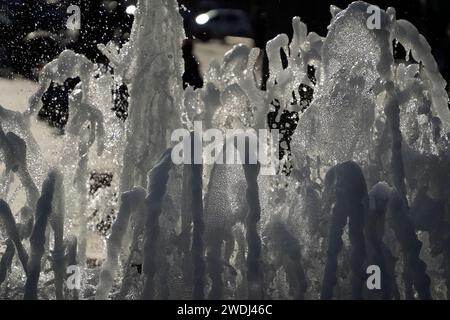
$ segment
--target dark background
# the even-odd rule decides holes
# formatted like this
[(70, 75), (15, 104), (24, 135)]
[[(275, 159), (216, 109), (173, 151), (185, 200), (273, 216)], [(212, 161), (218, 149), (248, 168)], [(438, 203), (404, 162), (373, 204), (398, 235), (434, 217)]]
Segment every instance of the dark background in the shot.
[[(39, 63), (43, 63), (55, 57), (63, 48), (70, 48), (89, 57), (97, 62), (107, 63), (107, 59), (100, 54), (96, 48), (97, 43), (105, 43), (113, 39), (120, 43), (126, 41), (134, 17), (125, 13), (125, 7), (134, 4), (137, 0), (117, 0), (114, 11), (109, 5), (115, 1), (86, 0), (0, 0), (1, 12), (9, 12), (13, 23), (7, 26), (0, 24), (0, 54), (4, 56), (3, 66), (11, 67), (13, 71), (32, 77), (28, 69)], [(233, 8), (243, 10), (251, 23), (252, 33), (256, 46), (263, 48), (267, 41), (280, 33), (291, 34), (291, 21), (293, 16), (299, 16), (307, 25), (310, 31), (314, 31), (322, 36), (326, 36), (326, 29), (331, 17), (329, 10), (330, 3), (344, 8), (352, 1), (336, 0), (314, 0), (310, 1), (300, 0), (179, 0), (188, 10), (180, 10), (186, 21), (193, 21), (198, 14), (217, 8)], [(397, 17), (411, 21), (428, 40), (444, 77), (450, 80), (450, 0), (389, 0), (371, 0), (370, 2), (385, 9), (389, 6), (396, 7)], [(60, 41), (55, 44), (49, 44), (50, 40), (38, 45), (44, 53), (40, 52), (36, 54), (30, 44), (24, 44), (23, 40), (29, 32), (42, 29), (57, 33), (64, 29), (67, 18), (66, 7), (71, 4), (80, 5), (82, 17), (81, 29), (74, 40)], [(188, 36), (193, 36), (189, 27), (190, 23), (186, 23), (186, 32)], [(35, 61), (38, 55), (43, 55), (42, 61)]]

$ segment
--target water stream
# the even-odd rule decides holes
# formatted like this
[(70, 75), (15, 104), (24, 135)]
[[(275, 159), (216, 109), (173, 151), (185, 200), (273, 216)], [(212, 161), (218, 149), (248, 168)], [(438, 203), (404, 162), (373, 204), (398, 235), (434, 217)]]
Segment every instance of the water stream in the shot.
[[(183, 23), (175, 0), (139, 0), (129, 42), (119, 49), (112, 42), (98, 47), (109, 58), (114, 74), (100, 68), (83, 56), (66, 49), (41, 71), (39, 87), (23, 114), (0, 106), (0, 222), (0, 299), (345, 299), (450, 299), (450, 116), (445, 84), (426, 40), (410, 22), (396, 19), (394, 8), (380, 11), (380, 28), (368, 29), (369, 4), (356, 1), (343, 10), (333, 6), (327, 37), (310, 32), (299, 18), (292, 19), (293, 39), (281, 34), (266, 44), (270, 73), (266, 90), (261, 90), (255, 73), (260, 50), (237, 44), (222, 60), (212, 63), (200, 90), (182, 86), (183, 63), (181, 45), (184, 38)], [(174, 164), (171, 158), (171, 135), (177, 128), (194, 129), (194, 121), (202, 121), (203, 129), (269, 128), (268, 114), (275, 124), (283, 121), (283, 114), (297, 115), (296, 129), (285, 140), (290, 148), (280, 165), (289, 167), (290, 174), (262, 175), (260, 164)], [(40, 148), (30, 128), (42, 104), (41, 99), (51, 82), (63, 84), (68, 78), (81, 79), (69, 98), (69, 117), (64, 135), (55, 138), (54, 147)], [(124, 121), (115, 117), (111, 87), (125, 83), (130, 90), (128, 118)], [(380, 269), (381, 289), (371, 290), (367, 284), (369, 265)], [(393, 47), (402, 45), (408, 57), (394, 60)], [(96, 179), (107, 179), (107, 185), (93, 190)]]

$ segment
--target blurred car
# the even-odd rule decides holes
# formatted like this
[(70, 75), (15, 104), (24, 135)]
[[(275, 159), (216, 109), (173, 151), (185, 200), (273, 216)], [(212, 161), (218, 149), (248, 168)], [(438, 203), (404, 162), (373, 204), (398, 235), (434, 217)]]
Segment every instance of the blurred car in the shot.
[(211, 39), (223, 39), (227, 36), (246, 37), (252, 37), (252, 29), (249, 17), (247, 15), (244, 11), (237, 9), (214, 9), (203, 13), (201, 13), (190, 19), (189, 27), (191, 34), (195, 37), (204, 41), (207, 41)]

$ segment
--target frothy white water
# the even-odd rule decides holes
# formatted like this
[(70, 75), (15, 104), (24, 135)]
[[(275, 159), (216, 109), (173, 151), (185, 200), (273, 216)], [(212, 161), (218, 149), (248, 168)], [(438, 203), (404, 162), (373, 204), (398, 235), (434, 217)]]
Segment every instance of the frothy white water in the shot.
[[(450, 253), (444, 244), (449, 240), (450, 188), (449, 112), (445, 84), (426, 41), (408, 21), (396, 20), (394, 8), (380, 12), (381, 29), (367, 29), (368, 3), (354, 2), (347, 9), (331, 8), (333, 18), (325, 39), (308, 30), (298, 17), (293, 19), (293, 39), (281, 34), (266, 44), (270, 74), (266, 90), (260, 90), (255, 72), (259, 51), (239, 44), (209, 68), (203, 89), (182, 89), (183, 62), (180, 47), (185, 34), (175, 0), (139, 1), (130, 41), (119, 50), (112, 43), (98, 46), (111, 62), (115, 75), (102, 71), (83, 56), (67, 50), (43, 69), (37, 93), (32, 97), (28, 111), (23, 114), (0, 108), (0, 145), (4, 171), (2, 175), (0, 216), (6, 227), (0, 238), (6, 244), (2, 254), (0, 295), (5, 298), (136, 298), (256, 298), (369, 298), (450, 298)], [(260, 176), (258, 165), (174, 166), (169, 156), (170, 134), (181, 125), (192, 131), (194, 121), (203, 121), (203, 128), (268, 128), (267, 113), (276, 112), (275, 122), (281, 122), (285, 111), (299, 113), (299, 120), (290, 144), (292, 175)], [(51, 81), (58, 83), (80, 76), (80, 83), (70, 96), (69, 119), (60, 150), (55, 151), (54, 161), (47, 161), (31, 135), (30, 124)], [(107, 240), (100, 243), (95, 256), (88, 256), (91, 211), (103, 217), (112, 210), (117, 215)], [(112, 112), (111, 88), (116, 81), (130, 86), (129, 118), (123, 123)], [(61, 270), (74, 263), (83, 268), (82, 287), (73, 289), (66, 283), (61, 294)], [(381, 268), (383, 289), (373, 293), (365, 288), (365, 267), (376, 264)], [(89, 178), (92, 170), (108, 171), (113, 176), (110, 187), (90, 194)], [(9, 206), (37, 213), (32, 232), (21, 231), (31, 223), (26, 214), (12, 222)], [(401, 43), (416, 61), (394, 61), (393, 43)], [(24, 197), (14, 197), (10, 185), (17, 175)], [(306, 87), (314, 91), (310, 105), (301, 93)], [(39, 262), (53, 269), (52, 273), (40, 272)], [(50, 250), (57, 251), (53, 263), (46, 258)], [(287, 57), (287, 67), (283, 67), (281, 49)], [(314, 80), (309, 73), (314, 66)], [(29, 266), (27, 252), (32, 255)]]

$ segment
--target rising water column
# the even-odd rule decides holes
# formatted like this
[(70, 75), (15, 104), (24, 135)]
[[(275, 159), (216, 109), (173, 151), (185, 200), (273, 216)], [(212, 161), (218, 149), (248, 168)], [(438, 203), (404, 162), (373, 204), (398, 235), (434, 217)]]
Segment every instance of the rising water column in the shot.
[(168, 145), (171, 133), (176, 128), (180, 127), (179, 116), (183, 98), (182, 75), (184, 71), (184, 66), (182, 56), (182, 42), (185, 36), (182, 19), (178, 11), (178, 5), (176, 0), (139, 0), (129, 43), (122, 50), (120, 54), (119, 70), (123, 76), (123, 80), (130, 85), (130, 98), (129, 117), (127, 127), (127, 140), (121, 184), (122, 191), (130, 190), (135, 185), (146, 186), (146, 175), (158, 158)]

